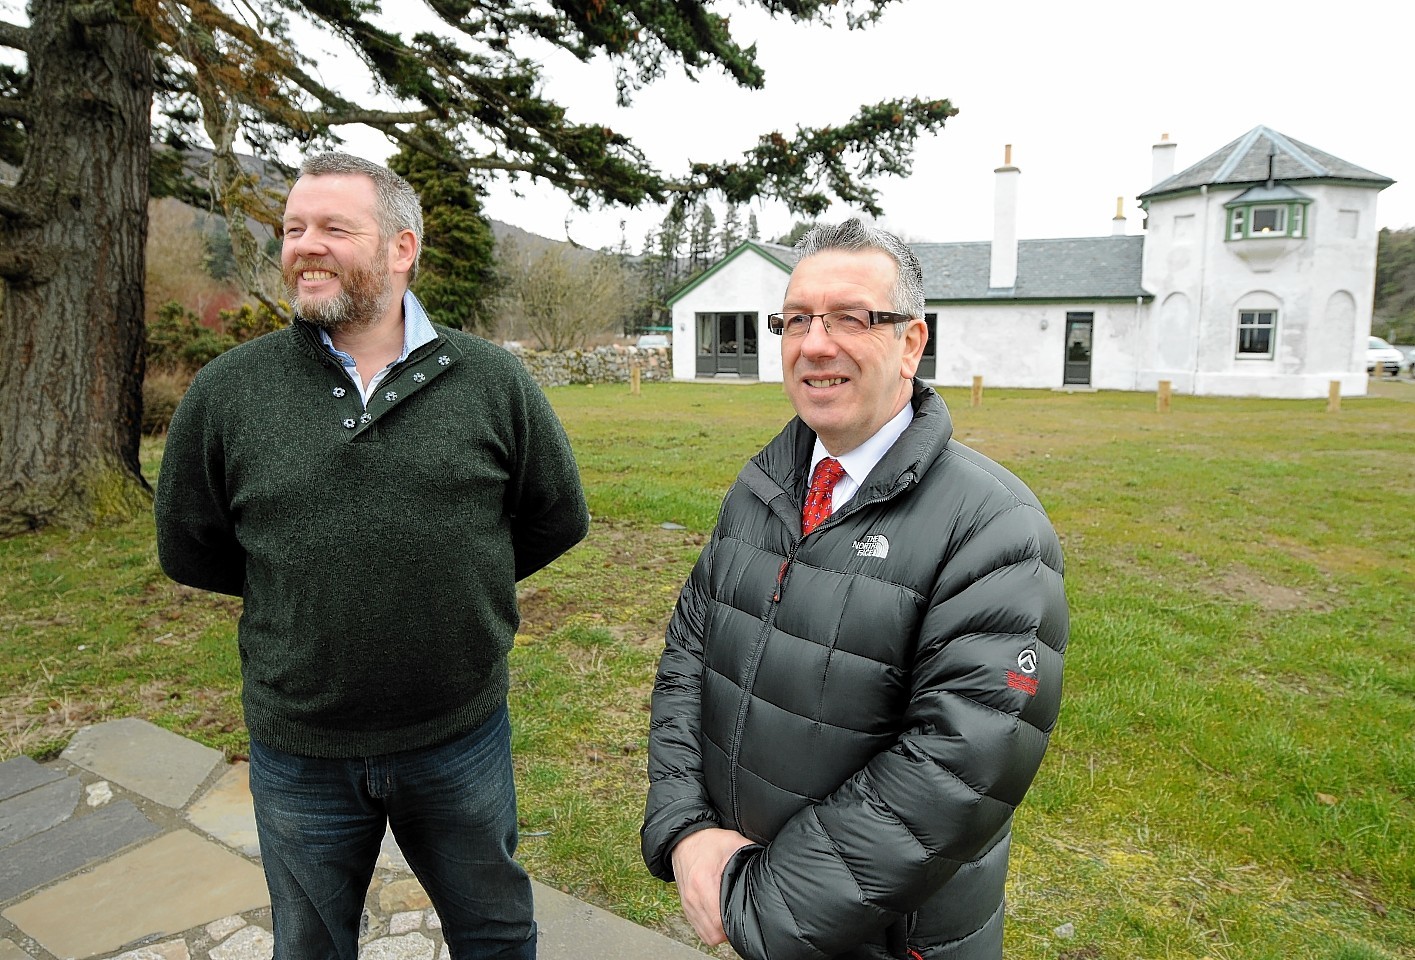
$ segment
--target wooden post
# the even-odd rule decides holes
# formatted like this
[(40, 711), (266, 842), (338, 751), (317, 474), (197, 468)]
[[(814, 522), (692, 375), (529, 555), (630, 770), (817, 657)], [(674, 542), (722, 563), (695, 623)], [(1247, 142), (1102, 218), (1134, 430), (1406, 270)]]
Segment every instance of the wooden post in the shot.
[(1331, 380), (1329, 386), (1327, 409), (1328, 412), (1339, 412), (1341, 404), (1341, 385), (1339, 380)]
[(638, 364), (634, 363), (631, 367), (631, 394), (637, 396), (641, 394), (640, 378), (641, 380), (640, 368)]
[(975, 375), (972, 379), (971, 406), (974, 408), (980, 407), (982, 401), (983, 379), (981, 375)]
[(1170, 413), (1171, 381), (1167, 380), (1158, 380), (1157, 407), (1157, 412), (1162, 413)]

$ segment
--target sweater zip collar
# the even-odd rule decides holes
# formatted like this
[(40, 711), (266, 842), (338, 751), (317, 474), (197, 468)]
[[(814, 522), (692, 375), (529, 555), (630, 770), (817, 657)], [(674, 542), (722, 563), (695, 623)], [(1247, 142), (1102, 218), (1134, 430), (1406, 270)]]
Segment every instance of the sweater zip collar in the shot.
[(319, 362), (327, 371), (331, 382), (331, 394), (336, 402), (340, 426), (352, 440), (364, 435), (396, 407), (424, 388), (462, 359), (461, 350), (441, 331), (436, 339), (422, 345), (411, 352), (408, 357), (394, 365), (371, 396), (366, 407), (336, 359), (320, 343), (317, 330), (304, 321), (296, 320), (292, 326), (293, 334), (305, 352)]

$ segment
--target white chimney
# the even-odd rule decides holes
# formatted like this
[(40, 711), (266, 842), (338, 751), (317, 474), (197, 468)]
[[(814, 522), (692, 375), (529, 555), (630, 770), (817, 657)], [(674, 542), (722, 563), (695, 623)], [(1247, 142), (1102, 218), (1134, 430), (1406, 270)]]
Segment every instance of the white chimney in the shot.
[(1005, 148), (1004, 165), (996, 169), (995, 196), (995, 220), (991, 251), (989, 287), (995, 289), (1011, 289), (1016, 283), (1018, 254), (1017, 245), (1017, 213), (1019, 169), (1012, 165), (1012, 147), (1009, 143)]
[(1168, 133), (1163, 133), (1159, 143), (1154, 144), (1152, 148), (1152, 186), (1174, 175), (1175, 159), (1177, 144), (1170, 141)]
[(1116, 214), (1112, 221), (1112, 235), (1117, 236), (1124, 236), (1126, 233), (1126, 218), (1124, 214), (1124, 197), (1117, 197)]

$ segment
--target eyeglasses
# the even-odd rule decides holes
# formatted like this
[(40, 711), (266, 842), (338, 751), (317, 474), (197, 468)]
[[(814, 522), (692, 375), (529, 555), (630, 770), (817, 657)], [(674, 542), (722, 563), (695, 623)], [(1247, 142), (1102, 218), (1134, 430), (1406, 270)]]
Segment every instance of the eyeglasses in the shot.
[(828, 335), (857, 335), (865, 333), (877, 324), (909, 322), (913, 318), (906, 314), (888, 311), (852, 309), (813, 314), (801, 313), (774, 313), (767, 316), (768, 330), (772, 333), (789, 337), (802, 337), (807, 336), (814, 318), (820, 318)]

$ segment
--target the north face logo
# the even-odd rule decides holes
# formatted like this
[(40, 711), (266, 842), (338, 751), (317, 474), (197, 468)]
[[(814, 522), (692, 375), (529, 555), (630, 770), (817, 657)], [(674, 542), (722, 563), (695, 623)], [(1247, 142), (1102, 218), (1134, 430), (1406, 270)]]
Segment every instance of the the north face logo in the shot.
[(854, 541), (853, 545), (859, 557), (871, 557), (879, 559), (887, 558), (889, 550), (889, 543), (886, 537), (882, 535), (869, 535), (860, 540)]

